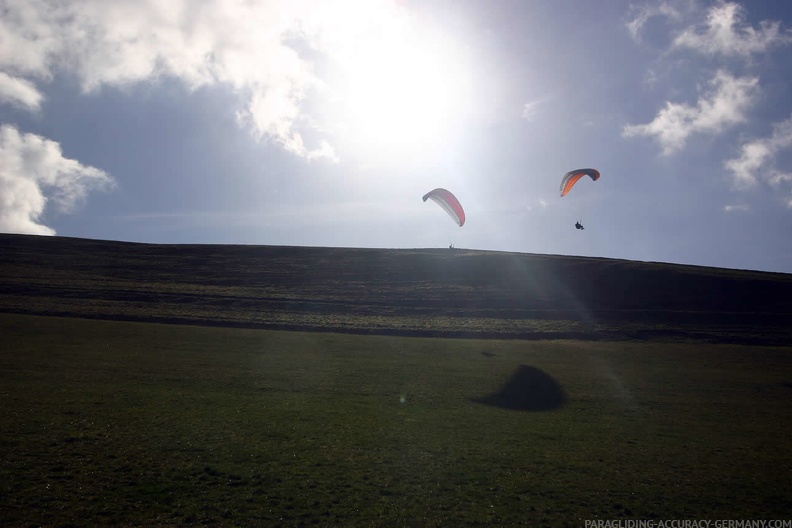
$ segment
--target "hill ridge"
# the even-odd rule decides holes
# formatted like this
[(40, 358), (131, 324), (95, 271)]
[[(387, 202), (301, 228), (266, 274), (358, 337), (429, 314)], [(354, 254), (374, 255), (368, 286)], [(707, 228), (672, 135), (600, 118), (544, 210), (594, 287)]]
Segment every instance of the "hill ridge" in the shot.
[(664, 339), (773, 344), (792, 344), (792, 274), (580, 256), (550, 255), (462, 249), (397, 249), (199, 244), (155, 244), (27, 235), (0, 235), (0, 312), (191, 324), (425, 336), (545, 339)]

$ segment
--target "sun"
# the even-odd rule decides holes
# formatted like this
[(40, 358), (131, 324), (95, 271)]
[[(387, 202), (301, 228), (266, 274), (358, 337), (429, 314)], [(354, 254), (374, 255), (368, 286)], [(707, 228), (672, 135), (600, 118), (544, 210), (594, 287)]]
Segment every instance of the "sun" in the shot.
[(437, 51), (429, 45), (422, 45), (408, 38), (398, 39), (394, 34), (381, 39), (373, 46), (361, 50), (349, 75), (345, 104), (350, 128), (363, 137), (374, 136), (380, 141), (390, 144), (430, 141), (439, 135), (450, 122), (455, 101), (452, 77), (445, 72)]
[(397, 5), (391, 5), (391, 9), (369, 10), (358, 18), (348, 20), (355, 30), (348, 30), (336, 45), (332, 62), (334, 69), (328, 85), (331, 96), (333, 112), (332, 127), (342, 141), (363, 152), (378, 155), (408, 155), (421, 149), (432, 148), (445, 141), (465, 114), (469, 99), (469, 79), (458, 45), (438, 28), (428, 26)]

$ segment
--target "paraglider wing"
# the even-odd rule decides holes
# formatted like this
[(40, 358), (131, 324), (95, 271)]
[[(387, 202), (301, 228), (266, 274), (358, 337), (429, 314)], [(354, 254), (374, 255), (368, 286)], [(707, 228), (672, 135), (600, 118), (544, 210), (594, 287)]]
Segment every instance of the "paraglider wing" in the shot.
[(561, 197), (565, 196), (571, 189), (582, 177), (587, 175), (591, 177), (591, 179), (595, 181), (599, 179), (600, 173), (596, 169), (588, 168), (580, 169), (568, 172), (563, 178), (560, 187)]
[(429, 199), (431, 199), (441, 206), (461, 228), (465, 222), (465, 213), (460, 203), (454, 195), (448, 190), (441, 188), (437, 188), (424, 195), (422, 199), (425, 203)]

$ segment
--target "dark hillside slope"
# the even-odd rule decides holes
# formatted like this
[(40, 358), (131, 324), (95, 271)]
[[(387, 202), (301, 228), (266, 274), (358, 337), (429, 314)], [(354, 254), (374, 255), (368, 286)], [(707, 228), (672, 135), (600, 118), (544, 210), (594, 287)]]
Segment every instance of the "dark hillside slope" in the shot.
[(792, 275), (607, 259), (441, 249), (402, 250), (214, 245), (155, 245), (55, 237), (0, 235), (0, 311), (22, 313), (198, 324), (395, 334), (519, 338), (662, 338), (776, 344), (792, 344)]

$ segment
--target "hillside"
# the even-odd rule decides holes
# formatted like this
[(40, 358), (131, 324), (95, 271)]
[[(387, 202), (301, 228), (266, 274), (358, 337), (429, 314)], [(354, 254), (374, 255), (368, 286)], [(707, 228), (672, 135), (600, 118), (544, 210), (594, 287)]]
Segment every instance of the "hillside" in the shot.
[(607, 259), (464, 250), (432, 249), (405, 250), (217, 245), (162, 245), (19, 235), (0, 235), (0, 308), (1, 312), (174, 323), (386, 334), (502, 338), (664, 339), (767, 344), (792, 344), (792, 275)]

